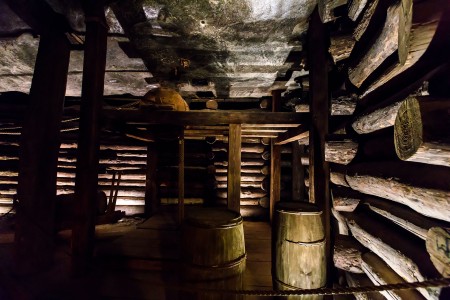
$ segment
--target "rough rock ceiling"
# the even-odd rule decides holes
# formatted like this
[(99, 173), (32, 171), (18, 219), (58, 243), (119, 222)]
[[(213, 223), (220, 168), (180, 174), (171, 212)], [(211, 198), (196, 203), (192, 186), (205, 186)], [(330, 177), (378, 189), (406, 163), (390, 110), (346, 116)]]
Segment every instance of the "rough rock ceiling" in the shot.
[[(317, 1), (304, 0), (123, 0), (113, 2), (107, 10), (107, 18), (110, 28), (105, 86), (105, 95), (128, 94), (139, 96), (159, 84), (177, 88), (183, 96), (192, 97), (207, 95), (222, 97), (259, 97), (269, 95), (271, 89), (285, 86), (291, 76), (294, 57), (298, 60), (302, 48), (301, 37), (306, 31), (309, 17)], [(28, 33), (13, 40), (0, 40), (0, 91), (13, 90), (28, 92), (39, 40)], [(78, 0), (46, 1), (54, 11), (64, 15), (73, 29), (78, 32), (84, 32), (83, 16)], [(28, 27), (0, 0), (1, 14), (0, 33), (3, 37), (29, 31)], [(72, 51), (67, 95), (80, 96), (83, 52)]]

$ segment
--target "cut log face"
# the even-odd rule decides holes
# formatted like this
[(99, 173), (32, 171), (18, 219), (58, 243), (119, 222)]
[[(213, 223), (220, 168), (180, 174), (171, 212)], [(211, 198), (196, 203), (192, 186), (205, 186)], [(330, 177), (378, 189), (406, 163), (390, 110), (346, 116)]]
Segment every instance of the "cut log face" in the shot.
[(443, 277), (450, 277), (450, 228), (445, 228), (434, 227), (429, 229), (426, 240), (426, 248), (431, 260), (436, 268)]
[(450, 167), (450, 135), (448, 131), (450, 127), (450, 102), (447, 100), (431, 99), (423, 97), (421, 98), (412, 98), (412, 97), (401, 103), (395, 122), (394, 132), (395, 142), (395, 147), (398, 157), (403, 160), (446, 166)]
[(361, 256), (362, 252), (368, 251), (360, 243), (353, 238), (349, 236), (345, 235), (339, 235), (335, 238), (334, 253), (333, 258), (334, 264), (337, 268), (353, 273), (363, 273), (361, 266), (362, 261)]
[[(402, 6), (400, 2), (388, 7), (386, 20), (382, 31), (374, 43), (360, 60), (355, 67), (349, 69), (349, 79), (356, 87), (360, 87), (362, 84), (372, 72), (380, 66), (383, 61), (397, 50), (399, 46), (400, 24), (400, 16), (402, 13)], [(405, 34), (403, 31), (401, 34)]]
[[(376, 285), (384, 285), (389, 284), (404, 283), (405, 281), (397, 274), (380, 258), (376, 255), (370, 252), (362, 255), (362, 268), (372, 282)], [(413, 299), (425, 299), (418, 291), (411, 289), (407, 290), (390, 290), (379, 292), (383, 295), (388, 299), (392, 300)]]
[(446, 221), (450, 221), (450, 191), (450, 180), (447, 167), (436, 167), (431, 168), (426, 165), (414, 163), (393, 162), (387, 163), (378, 162), (376, 163), (363, 163), (352, 166), (347, 172), (346, 179), (352, 189), (368, 194), (391, 200), (405, 205), (423, 215)]
[(356, 42), (351, 34), (346, 34), (348, 35), (341, 35), (332, 37), (330, 43), (329, 51), (335, 63), (348, 58), (350, 55)]

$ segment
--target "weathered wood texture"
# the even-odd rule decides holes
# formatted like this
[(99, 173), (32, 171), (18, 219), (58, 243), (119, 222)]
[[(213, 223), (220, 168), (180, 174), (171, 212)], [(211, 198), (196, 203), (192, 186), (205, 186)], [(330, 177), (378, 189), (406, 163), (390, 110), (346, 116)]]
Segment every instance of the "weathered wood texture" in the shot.
[[(403, 283), (406, 281), (397, 274), (386, 264), (383, 260), (373, 253), (369, 253), (362, 254), (362, 267), (367, 276), (368, 276), (375, 285), (381, 285), (390, 284)], [(386, 298), (391, 300), (414, 299), (425, 299), (418, 291), (413, 289), (407, 290), (389, 290), (381, 292)]]
[(410, 232), (423, 240), (426, 240), (428, 231), (431, 227), (449, 227), (450, 223), (445, 222), (426, 217), (409, 208), (406, 206), (394, 203), (384, 199), (364, 195), (363, 199), (363, 203), (368, 206), (370, 210), (388, 219), (394, 223)]
[[(432, 264), (428, 254), (424, 248), (423, 241), (406, 231), (364, 211), (349, 213), (344, 213), (353, 236), (363, 245), (375, 253), (389, 265), (399, 275), (405, 280), (409, 282), (421, 281), (427, 278), (439, 278), (440, 274)], [(419, 290), (421, 294), (428, 299), (439, 299), (440, 288), (427, 288)]]
[[(364, 274), (356, 274), (348, 272), (346, 272), (345, 275), (347, 282), (350, 287), (359, 287), (374, 286), (373, 282)], [(355, 293), (354, 295), (357, 300), (384, 300), (386, 299), (383, 295), (378, 292), (370, 292), (366, 293)]]
[(319, 0), (318, 3), (318, 9), (321, 21), (325, 23), (329, 22), (336, 18), (334, 14), (334, 9), (340, 6), (347, 4), (348, 0)]
[(397, 116), (398, 111), (401, 105), (405, 100), (398, 101), (388, 106), (380, 108), (365, 114), (357, 117), (355, 121), (352, 124), (352, 128), (359, 134), (365, 134), (369, 133), (385, 128), (395, 125), (395, 120)]
[(350, 139), (343, 137), (329, 137), (325, 143), (325, 159), (327, 162), (331, 162), (345, 165), (351, 162), (355, 157), (358, 150), (358, 144)]
[(343, 60), (348, 58), (350, 55), (356, 42), (356, 41), (351, 34), (344, 34), (340, 35), (336, 35), (331, 37), (329, 52), (330, 53), (332, 57), (334, 62), (336, 63)]
[(361, 200), (363, 195), (358, 192), (348, 188), (342, 187), (332, 187), (332, 194), (333, 208), (338, 211), (342, 211), (351, 212), (355, 210)]
[[(360, 20), (360, 21), (355, 28), (353, 34), (354, 40), (359, 41), (364, 33), (368, 27), (377, 7), (379, 0), (374, 0), (372, 1), (367, 1), (369, 2), (367, 5), (366, 9), (364, 11), (363, 15)], [(350, 10), (349, 13), (350, 15)]]
[(352, 21), (356, 21), (363, 10), (367, 3), (372, 1), (362, 0), (351, 0), (348, 10), (348, 16)]
[[(332, 98), (331, 103), (331, 116), (341, 116), (352, 115), (356, 109), (357, 95), (352, 94), (348, 96), (343, 96)], [(295, 111), (298, 112), (305, 113), (310, 112), (310, 107), (309, 103), (300, 103), (295, 105)]]
[(346, 180), (346, 166), (344, 165), (330, 163), (330, 181), (334, 184), (340, 186), (350, 187)]
[(376, 162), (372, 163), (362, 163), (354, 165), (348, 168), (347, 172), (346, 179), (352, 189), (368, 194), (391, 200), (405, 205), (423, 215), (446, 221), (450, 221), (450, 216), (448, 212), (450, 209), (450, 179), (448, 175), (448, 170), (446, 167), (436, 166), (431, 167), (424, 164), (400, 162)]
[(341, 235), (349, 235), (349, 230), (345, 219), (340, 212), (332, 208), (332, 214), (337, 223), (338, 228), (337, 232)]
[[(270, 197), (269, 195), (270, 203), (270, 221), (272, 221), (275, 207), (276, 203), (280, 201), (281, 195), (280, 197), (281, 191), (280, 187), (281, 177), (281, 145), (276, 145), (275, 140), (271, 139), (270, 160), (271, 165), (270, 178)], [(272, 93), (272, 112), (278, 111), (281, 107), (281, 90), (273, 90)]]
[(98, 155), (100, 148), (99, 142), (100, 122), (104, 85), (107, 43), (107, 31), (102, 0), (86, 6), (86, 32), (83, 71), (82, 94), (77, 161), (76, 181), (75, 190), (76, 199), (74, 224), (72, 232), (72, 269), (75, 274), (82, 274), (86, 272), (93, 254), (95, 226), (94, 222), (95, 204), (95, 197), (98, 186)]
[[(361, 96), (365, 97), (398, 75), (404, 72), (418, 62), (428, 48), (435, 34), (442, 16), (445, 11), (448, 10), (449, 5), (448, 1), (442, 0), (434, 0), (430, 1), (414, 2), (412, 14), (411, 33), (405, 42), (407, 43), (406, 52), (404, 56), (406, 59), (403, 61), (401, 60), (383, 71), (377, 78), (364, 92)], [(440, 9), (436, 9), (436, 7), (440, 7)]]
[(337, 235), (335, 238), (334, 252), (333, 259), (335, 267), (353, 273), (357, 273), (362, 274), (363, 272), (361, 265), (362, 260), (361, 255), (368, 250), (361, 245), (358, 241), (351, 237), (347, 235)]
[(241, 124), (230, 124), (229, 133), (230, 133), (229, 137), (228, 166), (228, 208), (239, 213), (239, 205), (241, 189), (240, 185), (241, 179)]
[(403, 102), (400, 107), (395, 122), (394, 130), (395, 146), (396, 152), (399, 158), (406, 161), (411, 161), (450, 167), (450, 101), (447, 99), (433, 99), (421, 97), (422, 98), (410, 98)]
[[(407, 6), (403, 6), (401, 2), (397, 2), (387, 9), (387, 14), (385, 23), (381, 32), (378, 36), (374, 43), (354, 66), (349, 69), (349, 79), (356, 87), (360, 87), (370, 74), (380, 66), (382, 62), (397, 50), (401, 53), (405, 53), (405, 50), (400, 50), (401, 47), (406, 47), (406, 43), (401, 41), (408, 41), (409, 37), (409, 31), (411, 20), (404, 20), (403, 17), (407, 16), (406, 11), (411, 9)], [(410, 5), (412, 6), (412, 1), (410, 1)]]
[(54, 32), (41, 35), (30, 93), (29, 109), (24, 121), (20, 146), (20, 169), (18, 181), (18, 198), (20, 205), (16, 224), (15, 243), (15, 262), (18, 273), (35, 272), (42, 268), (46, 268), (53, 262), (54, 246), (52, 239), (54, 231), (54, 217), (56, 197), (56, 180), (58, 149), (60, 141), (60, 131), (70, 52), (70, 46), (64, 34)]

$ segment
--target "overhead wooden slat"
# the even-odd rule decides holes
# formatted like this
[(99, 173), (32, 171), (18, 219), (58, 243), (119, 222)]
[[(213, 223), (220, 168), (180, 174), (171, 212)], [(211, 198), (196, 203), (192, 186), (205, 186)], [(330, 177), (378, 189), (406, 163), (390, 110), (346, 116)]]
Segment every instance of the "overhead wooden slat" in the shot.
[(273, 113), (271, 112), (251, 112), (203, 111), (190, 111), (186, 112), (176, 111), (154, 111), (132, 110), (126, 110), (104, 109), (103, 114), (104, 118), (108, 119), (124, 121), (130, 124), (160, 124), (183, 125), (208, 125), (231, 124), (295, 124), (299, 125), (309, 119), (309, 113), (282, 112)]
[(309, 128), (305, 125), (301, 125), (299, 126), (291, 129), (283, 133), (281, 133), (275, 141), (275, 145), (281, 145), (285, 144), (305, 138), (309, 137)]

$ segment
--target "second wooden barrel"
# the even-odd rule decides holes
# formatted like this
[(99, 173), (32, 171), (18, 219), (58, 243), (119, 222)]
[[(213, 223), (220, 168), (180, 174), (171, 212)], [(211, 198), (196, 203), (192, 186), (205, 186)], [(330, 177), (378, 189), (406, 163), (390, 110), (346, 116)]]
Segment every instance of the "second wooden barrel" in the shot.
[[(276, 207), (273, 221), (272, 238), (272, 272), (275, 289), (280, 290), (311, 289), (325, 286), (326, 282), (326, 270), (325, 247), (324, 230), (322, 220), (322, 213), (315, 205), (304, 202), (279, 202)], [(311, 299), (317, 299), (321, 297), (311, 297)], [(300, 299), (305, 299), (310, 297), (304, 297)]]
[[(242, 289), (242, 274), (245, 268), (246, 253), (244, 240), (243, 223), (241, 215), (235, 212), (226, 209), (212, 208), (196, 208), (187, 211), (182, 230), (182, 257), (184, 265), (184, 279), (192, 288), (203, 288), (221, 290), (231, 290)], [(228, 294), (212, 293), (198, 293), (194, 291), (189, 293), (185, 298), (196, 299), (240, 299), (240, 297)]]

